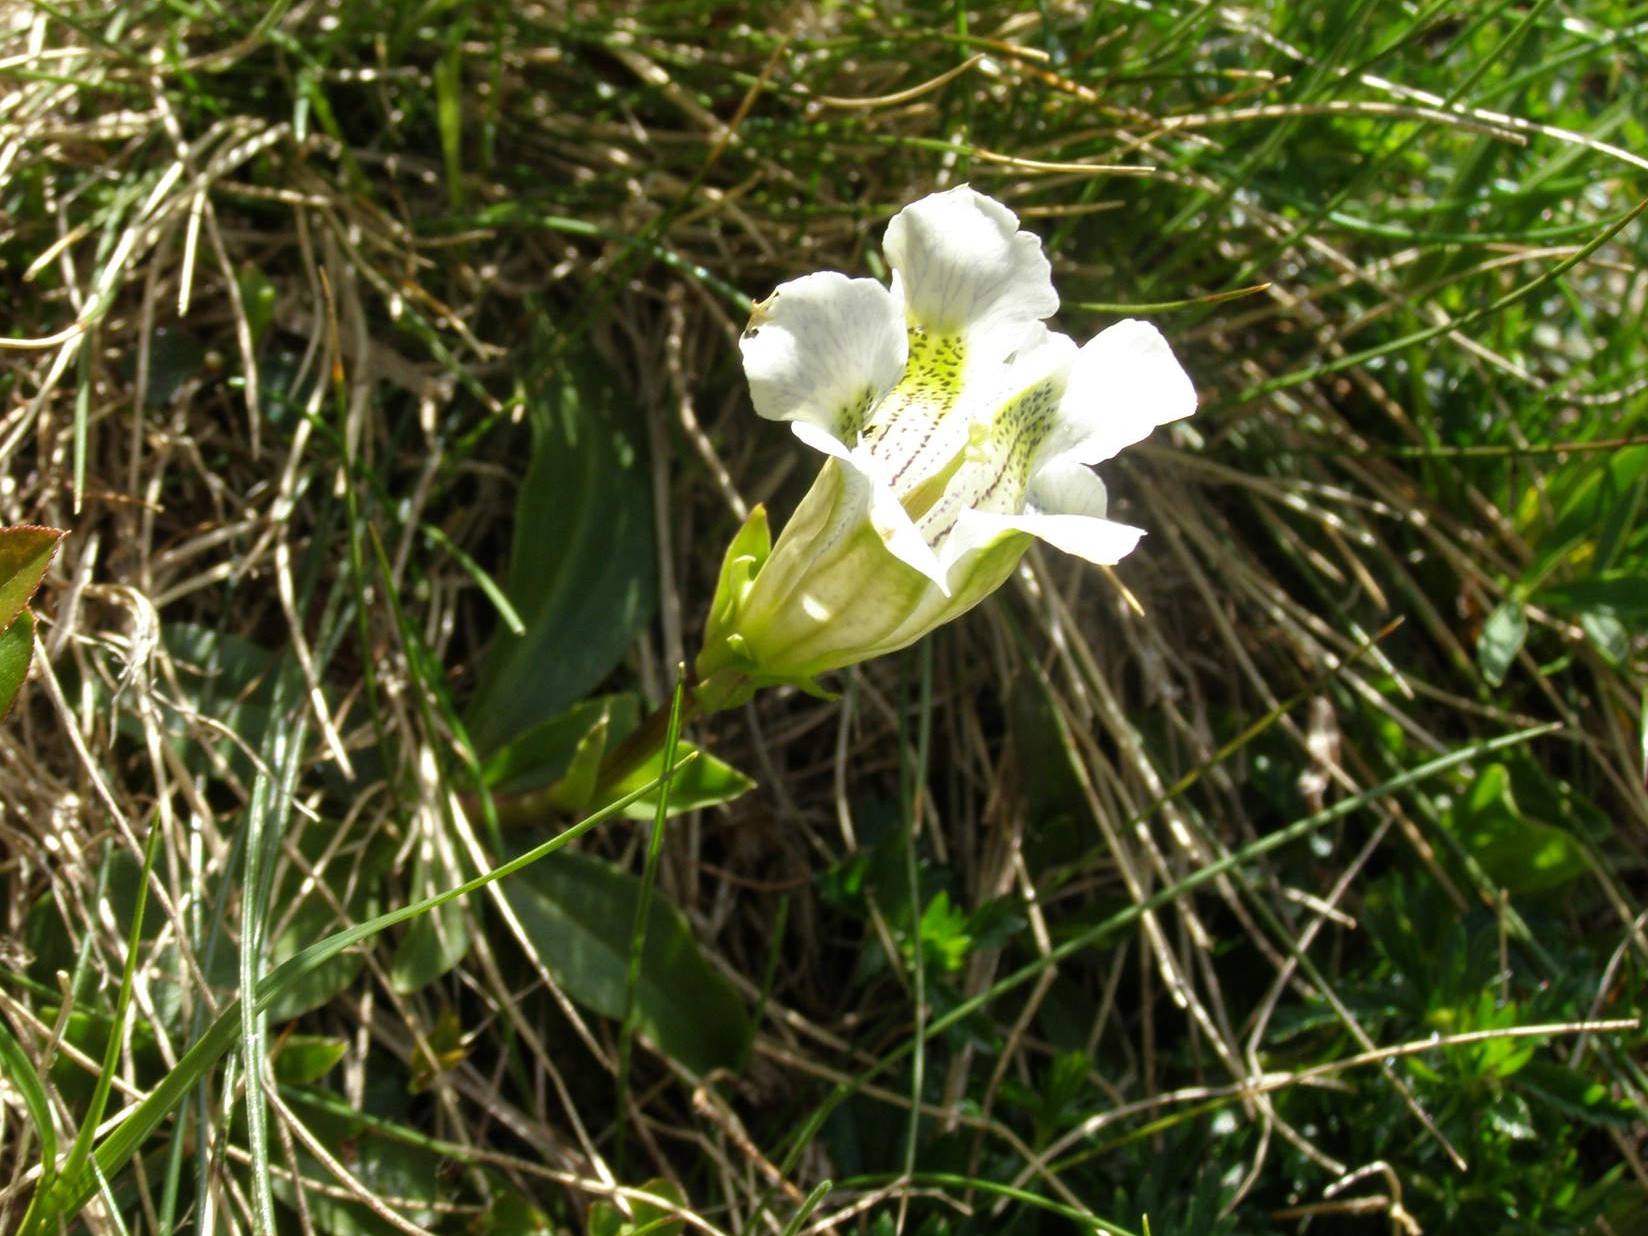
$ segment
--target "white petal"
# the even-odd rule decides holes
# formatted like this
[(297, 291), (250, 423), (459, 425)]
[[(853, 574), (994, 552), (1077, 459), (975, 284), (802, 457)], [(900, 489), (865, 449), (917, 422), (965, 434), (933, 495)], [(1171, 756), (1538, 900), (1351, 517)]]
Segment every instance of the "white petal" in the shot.
[(820, 272), (782, 284), (768, 299), (758, 304), (739, 343), (756, 412), (769, 419), (812, 423), (847, 442), (855, 438), (870, 404), (900, 378), (906, 362), (907, 338), (898, 297), (873, 279), (850, 279), (836, 272)]
[(996, 364), (1017, 346), (1024, 329), (1056, 312), (1059, 302), (1052, 285), (1050, 266), (1037, 235), (1019, 231), (1017, 217), (1004, 205), (965, 186), (929, 196), (901, 210), (889, 224), (882, 246), (895, 273), (894, 288), (902, 291), (910, 324), (938, 336), (966, 335), (967, 366)]
[(947, 575), (935, 553), (909, 516), (895, 491), (882, 473), (881, 465), (864, 451), (853, 450), (814, 425), (798, 422), (792, 426), (792, 432), (808, 445), (839, 460), (846, 467), (852, 484), (868, 486), (868, 515), (871, 525), (890, 553), (934, 582), (944, 594), (948, 595)]
[(1089, 468), (1069, 459), (1056, 459), (1040, 465), (1034, 470), (1029, 482), (1026, 503), (1027, 512), (1035, 514), (1059, 514), (1103, 519), (1107, 515), (1108, 505), (1107, 490), (1101, 479)]
[[(1113, 565), (1132, 551), (1145, 534), (1143, 530), (1106, 519), (1107, 497), (1102, 481), (1086, 467), (1061, 459), (1042, 467), (1030, 482), (1029, 504), (1022, 515), (1006, 515), (974, 510), (963, 511), (943, 547), (942, 560), (947, 568), (965, 569), (964, 557), (1014, 531), (1032, 535), (1056, 548), (1099, 565)], [(955, 576), (951, 577), (952, 586), (960, 586)]]
[(850, 450), (832, 430), (811, 421), (798, 420), (791, 422), (791, 431), (796, 438), (813, 449), (830, 456), (846, 459), (850, 456)]
[(1059, 426), (1043, 448), (1043, 459), (1063, 455), (1085, 464), (1098, 464), (1146, 437), (1158, 426), (1188, 416), (1196, 409), (1196, 395), (1190, 380), (1159, 331), (1149, 324), (1129, 318), (1108, 328), (1083, 347), (1075, 360), (1059, 411)]

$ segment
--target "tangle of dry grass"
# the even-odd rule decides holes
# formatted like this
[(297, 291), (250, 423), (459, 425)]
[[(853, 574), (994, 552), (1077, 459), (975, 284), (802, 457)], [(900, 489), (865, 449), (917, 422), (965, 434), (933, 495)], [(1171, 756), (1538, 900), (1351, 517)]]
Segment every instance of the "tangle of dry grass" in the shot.
[[(696, 736), (761, 789), (671, 827), (660, 888), (760, 1021), (745, 1068), (701, 1077), (650, 1051), (616, 1109), (620, 1028), (569, 998), (498, 885), (439, 920), (470, 948), (440, 980), (408, 990), (387, 943), (358, 950), (317, 1008), (268, 1027), (268, 1147), (243, 1134), (244, 1068), (209, 1074), (175, 1125), (78, 1220), (93, 1229), (261, 1224), (251, 1164), (268, 1172), (284, 1226), (320, 1233), (599, 1222), (599, 1201), (710, 1233), (876, 1230), (879, 1219), (991, 1231), (1052, 1226), (1265, 1231), (1356, 1213), (1408, 1232), (1448, 1214), (1456, 1166), (1514, 1187), (1521, 1150), (1467, 1139), (1512, 1084), (1494, 1072), (1463, 1108), (1455, 1075), (1392, 1063), (1521, 1036), (1608, 1095), (1562, 1141), (1576, 1189), (1609, 1186), (1584, 1222), (1636, 1213), (1645, 1082), (1633, 1058), (1644, 916), (1637, 887), (1647, 820), (1639, 630), (1615, 656), (1553, 586), (1590, 578), (1564, 522), (1589, 484), (1619, 572), (1648, 563), (1640, 530), (1644, 285), (1641, 228), (1626, 228), (1552, 285), (1477, 317), (1581, 251), (1642, 195), (1641, 55), (1626, 8), (1543, 4), (1489, 18), (1237, 9), (978, 11), (671, 6), (333, 4), (0, 6), (0, 516), (71, 529), (43, 599), (41, 669), (0, 738), (0, 845), (7, 885), (0, 1011), (42, 1075), (66, 1146), (98, 1071), (146, 836), (161, 835), (110, 1117), (137, 1100), (234, 993), (233, 956), (249, 930), (274, 955), (495, 866), (501, 840), (471, 811), (465, 711), (501, 618), (484, 585), (505, 575), (532, 405), (592, 371), (636, 414), (635, 502), (650, 501), (658, 609), (613, 680), (658, 700), (695, 639), (726, 535), (757, 500), (785, 510), (809, 478), (785, 441), (750, 417), (733, 346), (750, 298), (810, 269), (873, 270), (881, 220), (922, 191), (970, 178), (1046, 235), (1073, 330), (1149, 301), (1204, 394), (1199, 416), (1106, 473), (1122, 517), (1152, 533), (1115, 576), (1033, 552), (1009, 593), (914, 652), (850, 674), (837, 701), (772, 694)], [(1516, 885), (1455, 818), (1490, 760), (1400, 794), (1357, 797), (1427, 760), (1548, 721), (1561, 727), (1510, 760), (1517, 791), (1585, 864), (1560, 895)], [(1366, 926), (1411, 891), (1498, 941), (1499, 1023), (1410, 1017)], [(1297, 820), (1352, 799), (1360, 809), (1148, 911), (1110, 945), (1064, 956), (1061, 944)], [(39, 1175), (39, 1143), (4, 1088), (0, 1226), (15, 1222)], [(1533, 630), (1498, 689), (1479, 670), (1482, 627), (1511, 603)], [(284, 1082), (278, 1058), (306, 1034), (344, 1045), (325, 1092)], [(904, 860), (969, 923), (913, 930)], [(267, 844), (267, 917), (247, 925), (246, 847)], [(633, 869), (646, 834), (613, 826), (586, 844)], [(397, 1176), (386, 1143), (447, 1163), (438, 1181)], [(972, 1000), (971, 1018), (927, 1039), (923, 1027)], [(923, 1061), (864, 1080), (898, 1051)], [(947, 970), (943, 932), (971, 937)], [(591, 433), (619, 413), (581, 404)]]

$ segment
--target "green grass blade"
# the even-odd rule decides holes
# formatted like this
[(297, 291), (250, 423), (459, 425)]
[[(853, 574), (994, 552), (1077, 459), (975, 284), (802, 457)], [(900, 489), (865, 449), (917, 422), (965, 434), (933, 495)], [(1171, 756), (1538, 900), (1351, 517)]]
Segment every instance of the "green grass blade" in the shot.
[(686, 674), (684, 665), (678, 669), (663, 746), (663, 766), (666, 771), (659, 779), (659, 800), (649, 836), (626, 969), (626, 985), (618, 1055), (616, 1124), (620, 1164), (623, 1159), (625, 1116), (628, 1105), (628, 1086), (634, 1039), (638, 1025), (639, 1011), (637, 1000), (647, 930), (668, 814), (669, 785), (680, 735), (686, 688)]
[[(59, 1173), (59, 1180), (81, 1178), (90, 1159), (97, 1128), (102, 1118), (119, 1064), (142, 939), (142, 925), (150, 881), (161, 840), (161, 827), (157, 820), (151, 827), (145, 847), (143, 862), (126, 942), (126, 953), (108, 1043), (92, 1096), (73, 1143)], [(27, 1236), (41, 1222), (49, 1223), (61, 1213), (38, 1205), (46, 1195), (43, 1189), (37, 1191), (20, 1229)]]
[[(276, 966), (258, 981), (252, 1012), (262, 1012), (299, 979), (328, 960), (390, 928), (446, 904), (515, 873), (570, 843), (655, 789), (661, 777), (605, 807), (534, 848), (454, 888), (388, 912), (324, 938)], [(244, 1007), (238, 998), (226, 1007), (160, 1082), (97, 1146), (95, 1157), (97, 1171), (108, 1177), (121, 1169), (166, 1116), (239, 1039)], [(74, 1171), (64, 1170), (51, 1197), (43, 1204), (37, 1221), (49, 1224), (69, 1219), (97, 1189), (94, 1174), (85, 1169), (85, 1155)], [(682, 757), (665, 775), (673, 775), (697, 756), (695, 752)]]
[(834, 1188), (834, 1183), (827, 1179), (818, 1183), (807, 1195), (784, 1228), (780, 1236), (797, 1236), (802, 1227)]
[(40, 1149), (41, 1174), (36, 1186), (36, 1195), (48, 1191), (55, 1177), (57, 1154), (57, 1140), (48, 1097), (41, 1079), (20, 1043), (4, 1020), (0, 1018), (0, 1069), (19, 1093), (35, 1130)]

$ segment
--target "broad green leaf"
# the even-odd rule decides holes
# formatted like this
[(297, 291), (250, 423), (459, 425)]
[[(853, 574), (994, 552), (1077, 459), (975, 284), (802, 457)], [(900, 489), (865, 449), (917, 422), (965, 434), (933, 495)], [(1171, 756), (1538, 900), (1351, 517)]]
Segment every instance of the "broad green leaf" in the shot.
[(1553, 541), (1580, 534), (1593, 534), (1601, 528), (1609, 512), (1620, 502), (1627, 499), (1637, 481), (1648, 475), (1648, 446), (1635, 445), (1608, 452), (1578, 457), (1552, 477), (1546, 478), (1543, 505), (1537, 490), (1531, 489), (1524, 497), (1518, 519), (1527, 527), (1542, 520), (1544, 510), (1553, 509), (1555, 514)]
[(38, 587), (64, 533), (57, 529), (34, 526), (19, 526), (0, 529), (0, 628), (8, 627), (22, 611)]
[(281, 1038), (274, 1055), (272, 1065), (276, 1080), (285, 1085), (306, 1085), (317, 1081), (339, 1062), (348, 1051), (348, 1040), (333, 1036), (295, 1034)]
[(446, 974), (467, 955), (472, 942), (461, 907), (453, 904), (440, 907), (415, 920), (399, 944), (389, 965), (390, 986), (399, 994), (405, 995), (419, 990)]
[(482, 770), (487, 784), (494, 792), (516, 792), (543, 787), (565, 776), (583, 739), (606, 717), (612, 730), (621, 736), (634, 729), (639, 720), (639, 707), (635, 697), (627, 694), (591, 697), (554, 716), (542, 721), (510, 740), (487, 759)]
[(1497, 607), (1485, 621), (1477, 643), (1478, 660), (1484, 676), (1491, 685), (1502, 686), (1511, 665), (1527, 639), (1528, 627), (1524, 606), (1520, 601), (1510, 598)]
[[(504, 889), (537, 955), (571, 999), (614, 1019), (624, 1015), (628, 957), (640, 890), (640, 879), (599, 859), (575, 852), (558, 852), (511, 878)], [(730, 983), (702, 955), (681, 912), (656, 895), (650, 905), (636, 1001), (640, 1031), (660, 1051), (696, 1073), (739, 1066), (752, 1031), (745, 1008)]]
[[(190, 384), (198, 381), (206, 371), (209, 350), (204, 342), (190, 331), (174, 326), (161, 326), (150, 334), (147, 379), (143, 392), (144, 402), (151, 407), (163, 407), (170, 403)], [(136, 358), (132, 354), (127, 363), (129, 376), (135, 378), (137, 369)]]
[(485, 1212), (467, 1229), (483, 1236), (547, 1236), (557, 1230), (553, 1221), (516, 1188), (501, 1178), (488, 1173), (491, 1202)]
[(1513, 894), (1527, 894), (1553, 889), (1574, 880), (1588, 869), (1580, 844), (1566, 830), (1528, 818), (1519, 807), (1513, 794), (1510, 771), (1505, 764), (1495, 763), (1481, 769), (1465, 798), (1444, 813), (1444, 822), (1493, 881)]
[(527, 630), (519, 637), (501, 631), (482, 669), (478, 690), (466, 717), (469, 733), (485, 756), (537, 724), (560, 713), (610, 674), (656, 606), (656, 573), (650, 489), (640, 444), (643, 439), (630, 405), (605, 380), (564, 371), (530, 400), (532, 456), (517, 499), (507, 591)]
[[(109, 1050), (109, 1036), (116, 998), (113, 992), (100, 993), (96, 1004), (73, 1008), (62, 1022), (62, 1040), (82, 1056), (103, 1059)], [(47, 1074), (53, 1086), (64, 1100), (77, 1105), (88, 1104), (97, 1087), (97, 1077), (62, 1051), (54, 1052)], [(140, 1016), (131, 1022), (127, 1037), (127, 1048), (136, 1067), (144, 1071), (162, 1066), (152, 1025)], [(56, 1003), (45, 1003), (39, 1009), (41, 1016), (50, 1016), (54, 1025), (62, 1010)]]
[(32, 658), (34, 634), (34, 621), (31, 613), (25, 609), (0, 633), (0, 720), (8, 714), (27, 675)]
[[(341, 927), (376, 915), (382, 875), (394, 860), (397, 846), (388, 836), (376, 833), (366, 847), (327, 862), (321, 878), (326, 887), (311, 886), (300, 864), (284, 868), (270, 898), (269, 938), (265, 946), (268, 968), (272, 971)], [(365, 963), (359, 950), (340, 952), (286, 982), (267, 1007), (268, 1023), (279, 1026), (327, 1003), (355, 982)], [(234, 991), (238, 983), (239, 949), (233, 940), (226, 940), (217, 950), (207, 971), (208, 980), (225, 991)], [(337, 822), (322, 820), (307, 825), (293, 841), (310, 864), (316, 863), (336, 834)]]

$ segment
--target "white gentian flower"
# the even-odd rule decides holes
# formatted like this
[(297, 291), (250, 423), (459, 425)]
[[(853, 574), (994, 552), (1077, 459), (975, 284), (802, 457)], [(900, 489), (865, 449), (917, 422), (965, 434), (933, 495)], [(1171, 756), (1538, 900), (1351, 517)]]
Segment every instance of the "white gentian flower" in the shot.
[(812, 688), (814, 676), (905, 646), (976, 604), (1006, 580), (1033, 537), (1097, 564), (1113, 564), (1132, 550), (1144, 532), (1106, 518), (1106, 490), (1090, 467), (1195, 409), (1195, 390), (1157, 329), (1136, 320), (1121, 321), (1081, 347), (1043, 323), (1060, 305), (1040, 243), (1004, 205), (965, 186), (912, 203), (893, 218), (883, 239), (892, 285), (826, 271), (787, 282), (756, 307), (740, 344), (757, 413), (790, 422), (797, 437), (827, 457), (819, 477), (774, 546), (759, 507), (729, 548), (698, 667), (700, 704), (708, 710), (741, 702), (758, 686), (788, 681)]

